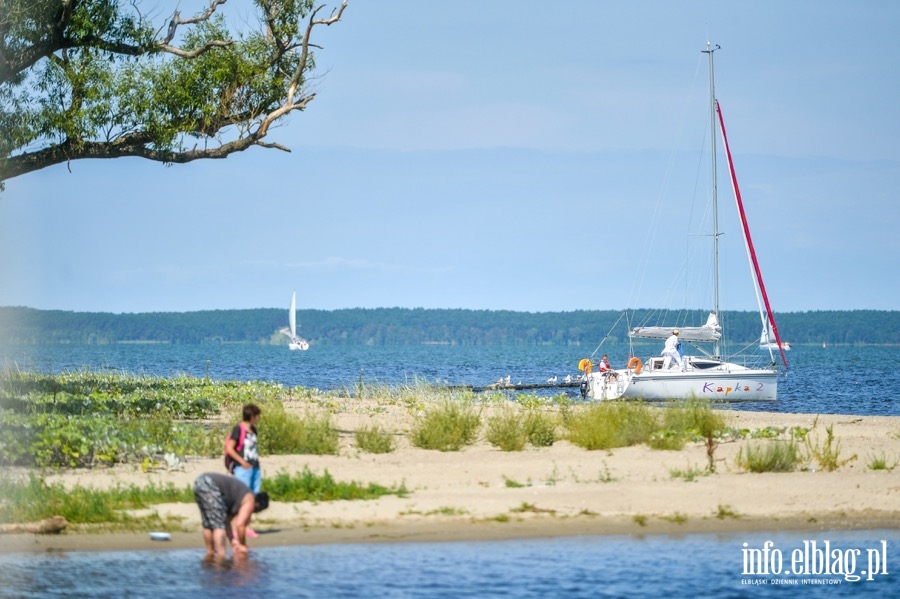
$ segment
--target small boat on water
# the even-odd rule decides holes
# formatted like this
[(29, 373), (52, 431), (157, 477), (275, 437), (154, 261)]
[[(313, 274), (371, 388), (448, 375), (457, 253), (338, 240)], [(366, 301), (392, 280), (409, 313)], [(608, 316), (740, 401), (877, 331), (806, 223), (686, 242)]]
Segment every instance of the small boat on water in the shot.
[(289, 310), (289, 327), (281, 330), (281, 332), (289, 337), (289, 341), (288, 346), (290, 350), (297, 350), (304, 351), (309, 349), (309, 342), (297, 335), (296, 306), (296, 291), (293, 291), (292, 298)]
[[(760, 351), (776, 351), (779, 349), (779, 345), (774, 339), (774, 334), (772, 331), (771, 326), (767, 326), (763, 331), (761, 335), (759, 346)], [(791, 348), (790, 342), (781, 341), (781, 349), (788, 352)]]
[[(586, 399), (597, 400), (630, 399), (661, 400), (706, 398), (717, 401), (768, 401), (777, 399), (778, 370), (774, 352), (780, 353), (785, 369), (787, 365), (783, 344), (780, 339), (751, 238), (725, 130), (722, 110), (715, 96), (713, 54), (720, 46), (711, 47), (707, 42), (709, 73), (710, 132), (712, 178), (712, 271), (714, 283), (713, 305), (705, 323), (699, 326), (670, 325), (656, 326), (634, 326), (628, 333), (630, 339), (653, 339), (666, 342), (665, 356), (653, 355), (642, 361), (631, 349), (627, 368), (594, 371), (594, 365), (588, 357), (580, 361), (579, 368), (582, 372), (581, 392)], [(765, 348), (769, 353), (768, 361), (757, 354), (725, 358), (720, 350), (723, 329), (719, 317), (719, 232), (716, 190), (716, 134), (721, 133), (722, 146), (730, 175), (733, 192), (753, 281), (763, 332), (771, 331), (774, 342)], [(682, 343), (691, 344), (697, 355), (683, 355)]]

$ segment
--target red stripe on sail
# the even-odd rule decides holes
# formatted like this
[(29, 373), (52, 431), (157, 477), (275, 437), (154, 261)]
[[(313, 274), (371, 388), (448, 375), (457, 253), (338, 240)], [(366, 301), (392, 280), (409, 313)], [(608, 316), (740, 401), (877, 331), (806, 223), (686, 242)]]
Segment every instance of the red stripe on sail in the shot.
[(749, 228), (729, 147), (721, 107), (716, 99), (716, 106), (726, 157), (742, 227), (751, 258), (752, 263), (767, 312), (767, 315), (785, 367), (788, 367), (785, 354), (774, 317), (763, 281), (755, 250), (750, 233)]

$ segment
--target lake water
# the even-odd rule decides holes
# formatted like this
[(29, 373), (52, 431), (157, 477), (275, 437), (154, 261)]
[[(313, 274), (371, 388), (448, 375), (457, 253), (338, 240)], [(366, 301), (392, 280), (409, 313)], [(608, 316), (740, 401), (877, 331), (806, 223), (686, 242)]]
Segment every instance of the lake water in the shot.
[[(784, 592), (817, 597), (896, 597), (900, 584), (897, 572), (900, 531), (876, 530), (813, 534), (763, 533), (639, 537), (615, 536), (485, 542), (365, 544), (343, 544), (255, 549), (244, 562), (203, 563), (202, 550), (143, 551), (0, 556), (0, 597), (158, 598), (280, 598), (285, 597), (346, 598), (599, 598), (657, 598), (664, 592), (674, 597), (773, 597)], [(828, 552), (840, 558), (827, 573), (813, 561), (815, 549), (821, 552), (828, 541)], [(770, 540), (766, 570), (745, 558), (745, 549), (761, 551)]]
[[(350, 544), (255, 549), (245, 563), (227, 561), (218, 566), (205, 565), (199, 533), (197, 549), (0, 556), (0, 597), (256, 597), (265, 598), (296, 597), (505, 597), (509, 598), (656, 597), (666, 592), (673, 596), (724, 597), (771, 597), (783, 593), (834, 597), (899, 596), (900, 530), (765, 532), (718, 535), (614, 536), (487, 542)], [(21, 369), (53, 373), (84, 368), (161, 376), (188, 374), (224, 380), (263, 380), (327, 390), (346, 388), (354, 391), (358, 383), (400, 385), (415, 383), (485, 385), (509, 374), (514, 382), (539, 383), (552, 376), (577, 375), (576, 364), (591, 351), (556, 347), (312, 347), (308, 352), (291, 352), (283, 347), (244, 345), (116, 345), (0, 348), (0, 360)], [(731, 405), (736, 408), (783, 412), (900, 415), (898, 403), (900, 347), (795, 347), (788, 356), (792, 366), (780, 384), (778, 401)], [(867, 555), (885, 555), (886, 573), (852, 582), (841, 575), (786, 575), (793, 551), (803, 551), (805, 542), (829, 543), (847, 565), (852, 556), (856, 573), (868, 568)], [(746, 575), (744, 547), (761, 550), (767, 540), (782, 554), (784, 566), (778, 575)], [(615, 365), (626, 358), (608, 348)]]
[[(313, 346), (309, 351), (290, 351), (282, 346), (239, 344), (211, 345), (152, 345), (126, 344), (101, 346), (0, 347), (0, 363), (33, 371), (53, 373), (84, 368), (161, 376), (185, 374), (222, 380), (261, 380), (325, 390), (345, 388), (353, 393), (360, 381), (366, 384), (410, 385), (418, 381), (436, 384), (484, 386), (510, 375), (512, 383), (541, 383), (555, 375), (561, 382), (568, 374), (577, 380), (579, 359), (590, 355), (591, 349), (551, 346), (525, 347), (417, 346)], [(796, 346), (788, 353), (789, 369), (779, 383), (778, 401), (732, 404), (739, 409), (823, 414), (900, 415), (900, 368), (900, 347)], [(626, 346), (605, 349), (616, 367), (628, 361)], [(578, 389), (563, 389), (574, 397), (579, 397)], [(647, 355), (656, 348), (648, 347), (639, 354)]]

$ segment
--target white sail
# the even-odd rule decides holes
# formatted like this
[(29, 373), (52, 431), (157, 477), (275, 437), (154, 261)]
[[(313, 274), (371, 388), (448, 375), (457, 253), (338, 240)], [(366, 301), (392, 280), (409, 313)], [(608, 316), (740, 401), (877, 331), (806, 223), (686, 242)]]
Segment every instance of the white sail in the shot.
[(293, 292), (289, 311), (289, 328), (280, 330), (282, 333), (289, 337), (289, 341), (288, 346), (290, 350), (299, 350), (304, 351), (309, 348), (309, 343), (303, 338), (298, 336), (296, 332), (297, 327), (296, 316), (296, 291)]
[[(594, 400), (629, 399), (664, 400), (698, 398), (716, 401), (743, 401), (776, 400), (778, 372), (774, 365), (774, 359), (761, 367), (748, 365), (734, 357), (723, 359), (719, 343), (724, 334), (719, 321), (719, 276), (718, 243), (720, 234), (717, 217), (716, 178), (716, 130), (721, 129), (724, 142), (724, 123), (715, 98), (713, 70), (713, 53), (719, 47), (711, 48), (709, 43), (705, 52), (708, 56), (710, 83), (710, 134), (712, 178), (713, 228), (711, 237), (713, 241), (714, 306), (705, 324), (698, 326), (673, 325), (669, 326), (637, 326), (629, 331), (629, 337), (661, 340), (669, 338), (678, 328), (678, 341), (694, 346), (700, 353), (693, 355), (684, 355), (678, 342), (678, 355), (652, 355), (644, 360), (630, 354), (627, 368), (595, 373), (589, 359), (582, 360), (578, 367), (583, 370), (582, 393), (585, 398)], [(726, 142), (724, 148), (726, 152), (736, 200), (740, 204), (738, 187)], [(746, 220), (742, 213), (741, 220), (748, 246), (750, 242)], [(768, 304), (762, 285), (761, 277), (757, 279), (768, 310)], [(755, 259), (752, 264), (753, 271), (759, 271)], [(700, 344), (711, 346), (711, 350), (703, 348)], [(760, 301), (761, 318), (765, 318)], [(755, 353), (756, 361), (764, 358)], [(720, 117), (717, 125), (716, 114)]]
[(292, 293), (292, 298), (289, 311), (289, 325), (291, 337), (296, 337), (296, 292)]

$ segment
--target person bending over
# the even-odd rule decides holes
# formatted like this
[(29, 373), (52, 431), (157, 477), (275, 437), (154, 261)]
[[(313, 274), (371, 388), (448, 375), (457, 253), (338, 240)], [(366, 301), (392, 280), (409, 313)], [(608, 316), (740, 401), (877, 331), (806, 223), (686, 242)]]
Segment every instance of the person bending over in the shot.
[(265, 492), (254, 495), (244, 483), (234, 477), (218, 473), (210, 472), (199, 475), (193, 485), (195, 500), (200, 510), (203, 530), (203, 536), (207, 552), (207, 558), (225, 558), (227, 543), (231, 540), (233, 553), (246, 553), (248, 549), (246, 542), (246, 531), (253, 514), (266, 509), (270, 500)]

